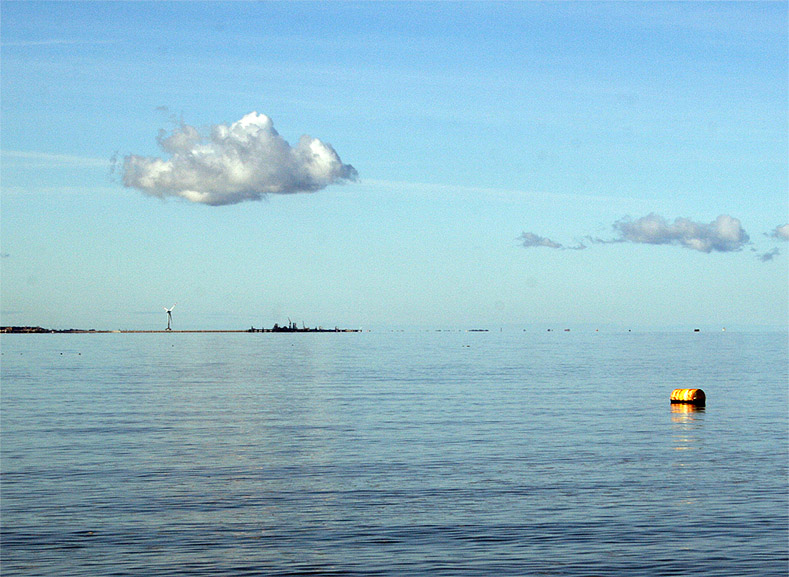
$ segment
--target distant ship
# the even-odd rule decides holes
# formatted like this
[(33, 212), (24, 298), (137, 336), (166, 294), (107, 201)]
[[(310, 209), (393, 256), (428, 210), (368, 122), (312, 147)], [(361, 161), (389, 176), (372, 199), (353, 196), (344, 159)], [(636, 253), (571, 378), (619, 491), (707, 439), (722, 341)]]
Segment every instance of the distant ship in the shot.
[(353, 332), (361, 332), (361, 329), (343, 329), (336, 327), (329, 329), (325, 329), (322, 327), (313, 328), (302, 325), (301, 329), (295, 322), (289, 322), (288, 325), (282, 326), (276, 323), (275, 323), (271, 329), (262, 328), (258, 329), (252, 327), (246, 332), (277, 333), (307, 333), (318, 332), (322, 333), (327, 332), (344, 332), (348, 333)]

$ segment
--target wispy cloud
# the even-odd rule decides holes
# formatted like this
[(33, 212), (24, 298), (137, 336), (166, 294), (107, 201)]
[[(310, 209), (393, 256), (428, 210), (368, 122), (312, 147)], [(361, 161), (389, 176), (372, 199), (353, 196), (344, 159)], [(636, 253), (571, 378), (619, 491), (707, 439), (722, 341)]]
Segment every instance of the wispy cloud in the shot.
[(118, 42), (114, 40), (85, 40), (63, 39), (42, 39), (44, 40), (26, 41), (5, 41), (0, 44), (3, 47), (34, 47), (43, 46), (74, 45), (93, 45), (112, 44)]
[(81, 186), (77, 185), (65, 186), (8, 185), (10, 186), (3, 185), (2, 192), (2, 196), (14, 196), (21, 197), (37, 195), (99, 195), (103, 196), (120, 194), (117, 186)]
[(780, 250), (776, 247), (762, 254), (757, 255), (760, 261), (765, 262), (771, 261), (776, 256), (780, 255)]
[(538, 247), (544, 247), (553, 249), (568, 250), (582, 250), (587, 247), (581, 243), (575, 246), (567, 246), (531, 232), (524, 232), (517, 238), (525, 248)]
[[(764, 233), (764, 236), (782, 241), (789, 241), (789, 224), (785, 224), (778, 226), (770, 232)], [(773, 258), (781, 254), (780, 250), (777, 246), (768, 251), (760, 254), (756, 248), (752, 249), (752, 251), (757, 253), (757, 257), (763, 262), (767, 262), (773, 260)]]
[(439, 194), (446, 195), (453, 198), (460, 194), (478, 197), (483, 195), (522, 203), (523, 199), (538, 202), (549, 201), (553, 202), (574, 203), (580, 202), (607, 205), (614, 203), (631, 205), (635, 203), (646, 205), (646, 201), (640, 201), (629, 198), (610, 195), (571, 193), (560, 193), (536, 190), (491, 187), (454, 184), (447, 184), (412, 181), (406, 181), (371, 179), (363, 179), (362, 183), (381, 189), (395, 190), (399, 192), (405, 191), (417, 194), (428, 194), (432, 196)]
[(123, 163), (123, 184), (159, 198), (174, 196), (209, 205), (224, 205), (259, 199), (268, 194), (286, 194), (304, 192), (314, 192), (332, 184), (356, 180), (357, 172), (351, 165), (343, 164), (335, 150), (328, 144), (309, 136), (302, 136), (297, 145), (292, 147), (276, 132), (270, 117), (252, 112), (230, 125), (218, 124), (212, 127), (209, 135), (205, 136), (192, 126), (183, 123), (171, 133), (161, 130), (157, 139), (162, 149), (172, 157), (168, 160), (134, 155), (125, 156)]
[(26, 168), (78, 167), (92, 168), (97, 167), (110, 167), (111, 160), (104, 158), (96, 158), (40, 152), (9, 150), (2, 150), (0, 156), (4, 164), (11, 163), (16, 166)]

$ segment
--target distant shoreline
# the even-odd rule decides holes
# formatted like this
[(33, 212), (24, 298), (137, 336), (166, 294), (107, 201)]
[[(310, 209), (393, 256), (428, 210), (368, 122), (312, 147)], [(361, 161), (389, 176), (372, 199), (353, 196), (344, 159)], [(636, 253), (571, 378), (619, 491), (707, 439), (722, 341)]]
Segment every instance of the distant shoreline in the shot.
[(115, 333), (126, 334), (138, 334), (177, 333), (181, 334), (188, 333), (352, 333), (361, 332), (361, 329), (348, 329), (334, 328), (330, 329), (316, 328), (310, 328), (280, 327), (276, 325), (270, 329), (252, 327), (248, 329), (182, 330), (107, 330), (85, 329), (50, 329), (41, 327), (9, 326), (0, 327), (0, 334), (111, 334)]

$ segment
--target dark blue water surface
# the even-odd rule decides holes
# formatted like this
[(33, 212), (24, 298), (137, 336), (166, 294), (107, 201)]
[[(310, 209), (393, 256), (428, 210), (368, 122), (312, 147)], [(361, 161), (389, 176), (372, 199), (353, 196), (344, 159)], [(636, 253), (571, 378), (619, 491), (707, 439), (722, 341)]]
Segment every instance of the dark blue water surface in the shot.
[[(133, 334), (3, 335), (2, 340), (1, 569), (3, 576), (190, 575), (632, 575), (785, 576), (789, 570), (789, 497), (787, 491), (787, 333), (420, 332), (415, 331), (324, 334)], [(706, 411), (682, 410), (669, 404), (671, 389), (701, 387), (708, 396)]]

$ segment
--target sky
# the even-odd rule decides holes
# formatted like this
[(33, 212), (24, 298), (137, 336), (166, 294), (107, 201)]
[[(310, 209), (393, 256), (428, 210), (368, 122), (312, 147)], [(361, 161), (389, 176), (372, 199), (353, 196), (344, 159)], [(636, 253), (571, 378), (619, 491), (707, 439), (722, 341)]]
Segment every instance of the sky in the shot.
[(259, 2), (1, 2), (0, 7), (0, 324), (129, 330), (166, 328), (165, 307), (173, 306), (173, 329), (244, 329), (294, 321), (308, 326), (473, 328), (568, 326), (639, 328), (786, 328), (789, 321), (789, 159), (787, 2), (467, 2)]

